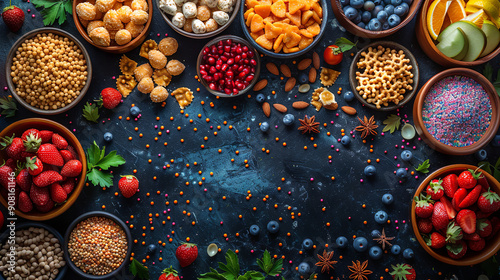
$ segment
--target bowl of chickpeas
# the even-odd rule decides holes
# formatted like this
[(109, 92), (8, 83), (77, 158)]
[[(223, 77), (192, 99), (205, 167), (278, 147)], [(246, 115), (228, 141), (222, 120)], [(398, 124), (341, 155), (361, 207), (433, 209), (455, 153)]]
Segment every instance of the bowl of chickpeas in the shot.
[(149, 32), (152, 20), (153, 10), (152, 0), (127, 0), (123, 1), (111, 0), (73, 0), (73, 18), (78, 31), (85, 40), (97, 48), (110, 53), (126, 53), (140, 46), (145, 40)]
[(33, 112), (43, 115), (56, 115), (67, 111), (74, 107), (84, 96), (88, 89), (92, 78), (92, 68), (90, 56), (80, 41), (69, 33), (60, 29), (47, 27), (31, 31), (19, 38), (12, 47), (7, 57), (6, 64), (6, 71), (7, 85), (13, 96), (22, 106)]

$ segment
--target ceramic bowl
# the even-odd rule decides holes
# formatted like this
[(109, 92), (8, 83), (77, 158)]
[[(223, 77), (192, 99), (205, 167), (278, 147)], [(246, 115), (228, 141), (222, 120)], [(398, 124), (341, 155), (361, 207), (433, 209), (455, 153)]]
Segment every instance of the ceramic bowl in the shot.
[[(114, 215), (106, 212), (100, 211), (92, 211), (81, 215), (72, 222), (67, 229), (64, 237), (66, 241), (64, 244), (64, 255), (68, 266), (77, 274), (84, 279), (92, 279), (96, 280), (103, 279), (110, 279), (118, 275), (119, 272), (126, 267), (132, 252), (132, 236), (129, 229), (125, 223), (121, 219)], [(71, 233), (78, 223), (92, 217), (104, 217), (109, 219), (113, 221), (122, 228), (126, 235), (128, 248), (125, 258), (121, 265), (116, 269), (110, 273), (103, 275), (94, 275), (88, 274), (79, 269), (71, 260), (69, 256), (68, 247), (68, 243), (70, 239), (70, 235)]]
[(73, 7), (72, 12), (73, 16), (73, 20), (80, 35), (90, 44), (97, 48), (106, 52), (112, 53), (119, 54), (125, 53), (133, 50), (142, 44), (145, 40), (149, 33), (152, 21), (154, 11), (153, 6), (152, 0), (146, 0), (148, 4), (148, 12), (149, 18), (142, 31), (138, 36), (134, 38), (127, 44), (121, 46), (112, 41), (111, 45), (107, 47), (96, 45), (93, 41), (89, 36), (87, 32), (87, 28), (82, 24), (76, 12), (76, 6), (83, 2), (87, 2), (87, 0), (73, 0)]
[[(62, 214), (74, 204), (83, 188), (85, 181), (87, 166), (85, 153), (80, 143), (73, 133), (68, 130), (67, 128), (60, 124), (51, 120), (39, 118), (30, 118), (28, 119), (20, 120), (8, 126), (0, 132), (0, 138), (7, 136), (11, 136), (15, 133), (16, 136), (20, 136), (26, 129), (34, 128), (41, 130), (45, 129), (54, 131), (62, 136), (67, 140), (68, 144), (74, 147), (83, 166), (82, 173), (78, 176), (78, 180), (72, 193), (68, 197), (67, 201), (63, 204), (54, 208), (50, 211), (45, 213), (37, 212), (34, 210), (28, 213), (25, 213), (18, 210), (14, 210), (17, 216), (30, 220), (40, 221), (52, 219)], [(0, 196), (0, 202), (5, 208), (9, 207), (5, 196)], [(6, 161), (7, 157), (4, 150), (0, 150), (0, 162)]]
[[(201, 84), (205, 87), (207, 91), (217, 96), (229, 98), (227, 97), (233, 97), (240, 96), (250, 91), (257, 82), (259, 77), (260, 69), (261, 65), (260, 60), (260, 56), (256, 49), (251, 46), (247, 41), (237, 36), (231, 35), (225, 35), (213, 39), (204, 46), (203, 47), (200, 52), (197, 59), (197, 74), (200, 79)], [(203, 56), (203, 50), (206, 48), (218, 43), (219, 41), (228, 40), (228, 39), (246, 46), (255, 53), (253, 58), (257, 61), (255, 68), (255, 74), (253, 79), (248, 86), (237, 94), (233, 95), (229, 95), (223, 92), (212, 90), (207, 83), (200, 73), (200, 66)]]
[[(464, 258), (456, 260), (449, 257), (444, 248), (436, 250), (428, 246), (424, 240), (418, 229), (415, 208), (416, 203), (412, 199), (411, 208), (411, 222), (414, 233), (418, 241), (425, 251), (434, 258), (440, 261), (451, 265), (460, 266), (468, 266), (480, 263), (492, 257), (500, 248), (500, 232), (487, 240), (485, 248), (479, 252), (474, 252), (468, 249)], [(443, 167), (430, 174), (420, 185), (416, 191), (414, 197), (420, 195), (420, 193), (424, 191), (432, 179), (442, 178), (449, 174), (455, 173), (457, 175), (468, 169), (477, 170), (476, 166), (464, 164), (455, 164)], [(479, 168), (478, 172), (482, 172), (486, 178), (492, 191), (500, 194), (500, 183), (491, 175)]]
[(393, 34), (401, 29), (405, 26), (411, 21), (418, 11), (423, 1), (424, 0), (414, 0), (410, 6), (409, 12), (399, 25), (387, 30), (376, 31), (372, 31), (359, 27), (346, 17), (343, 11), (342, 6), (339, 0), (331, 0), (331, 3), (334, 15), (341, 25), (349, 32), (356, 36), (367, 38), (381, 38), (386, 37)]
[[(236, 17), (240, 8), (241, 2), (243, 0), (236, 0), (234, 7), (234, 9), (231, 14), (228, 22), (224, 25), (213, 31), (201, 34), (199, 34), (192, 32), (188, 32), (181, 28), (179, 28), (173, 24), (171, 20), (172, 16), (167, 14), (160, 9), (160, 13), (165, 21), (169, 26), (171, 28), (181, 35), (189, 38), (196, 39), (203, 39), (210, 38), (219, 34), (229, 27), (232, 23)], [(161, 0), (156, 0), (157, 6), (159, 8), (159, 1)]]
[(425, 0), (423, 4), (422, 8), (418, 16), (415, 28), (416, 32), (417, 40), (420, 46), (425, 53), (430, 58), (435, 62), (443, 66), (448, 67), (471, 67), (485, 63), (489, 61), (495, 57), (500, 53), (500, 45), (491, 53), (483, 57), (471, 62), (467, 62), (453, 59), (442, 54), (437, 48), (433, 40), (428, 31), (426, 17), (427, 19), (427, 12), (430, 5), (434, 0)]
[(268, 56), (283, 59), (288, 59), (297, 57), (305, 54), (312, 50), (316, 44), (320, 41), (324, 33), (328, 20), (328, 9), (326, 0), (320, 0), (321, 5), (323, 14), (320, 32), (317, 36), (315, 36), (313, 41), (310, 45), (303, 49), (299, 51), (291, 53), (283, 53), (282, 51), (278, 53), (268, 50), (257, 44), (250, 34), (249, 30), (245, 23), (244, 14), (246, 10), (245, 4), (242, 4), (243, 7), (239, 10), (240, 16), (240, 20), (242, 29), (247, 39), (259, 52)]
[[(396, 109), (402, 106), (410, 101), (413, 97), (417, 91), (419, 80), (419, 70), (417, 60), (409, 50), (403, 46), (397, 43), (389, 41), (379, 41), (370, 44), (366, 46), (357, 53), (354, 58), (351, 64), (349, 72), (349, 79), (350, 85), (355, 97), (366, 107), (374, 110), (383, 111), (391, 111)], [(381, 108), (377, 108), (374, 104), (367, 102), (359, 93), (356, 89), (358, 85), (358, 81), (355, 79), (357, 71), (360, 71), (357, 66), (357, 63), (361, 57), (361, 53), (368, 50), (369, 47), (376, 48), (380, 45), (384, 47), (388, 47), (395, 50), (403, 50), (407, 58), (409, 58), (412, 69), (411, 71), (413, 75), (413, 89), (410, 91), (404, 94), (404, 98), (400, 100), (398, 104), (393, 103), (389, 103), (389, 106), (382, 106)]]
[[(13, 96), (19, 104), (31, 111), (38, 114), (45, 115), (55, 115), (60, 114), (69, 110), (82, 100), (89, 88), (92, 78), (92, 66), (90, 56), (83, 45), (76, 37), (65, 31), (60, 29), (48, 27), (36, 29), (25, 34), (18, 39), (11, 48), (7, 57), (5, 68), (6, 78), (8, 87)], [(87, 65), (87, 79), (85, 85), (76, 99), (66, 106), (55, 110), (44, 110), (32, 106), (28, 103), (16, 93), (15, 86), (10, 75), (14, 57), (18, 48), (20, 47), (23, 42), (38, 35), (38, 34), (51, 33), (69, 38), (71, 40), (80, 48), (85, 58)]]
[[(490, 142), (495, 135), (500, 122), (500, 100), (493, 85), (482, 75), (476, 71), (465, 68), (456, 68), (443, 71), (437, 74), (425, 83), (416, 96), (413, 108), (413, 118), (417, 132), (424, 141), (432, 148), (442, 153), (453, 155), (466, 155), (471, 154), (479, 150)], [(484, 135), (476, 142), (471, 145), (463, 147), (453, 147), (440, 142), (431, 135), (425, 127), (422, 118), (422, 110), (425, 98), (432, 86), (444, 78), (450, 76), (454, 76), (455, 75), (465, 76), (471, 78), (478, 82), (485, 90), (488, 94), (490, 99), (492, 110), (492, 114), (490, 124)]]

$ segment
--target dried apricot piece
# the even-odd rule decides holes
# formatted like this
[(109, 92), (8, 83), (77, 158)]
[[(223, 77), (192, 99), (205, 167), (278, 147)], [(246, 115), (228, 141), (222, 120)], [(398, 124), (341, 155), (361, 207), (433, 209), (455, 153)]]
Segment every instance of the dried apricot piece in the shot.
[(303, 35), (298, 45), (299, 49), (303, 50), (304, 49), (310, 45), (314, 40), (313, 38), (309, 38), (304, 36)]
[(300, 26), (301, 24), (301, 12), (300, 10), (293, 14), (287, 13), (286, 12), (286, 17), (291, 20), (289, 21), (296, 26)]
[(315, 36), (312, 34), (308, 31), (307, 30), (307, 29), (301, 29), (299, 30), (302, 36), (309, 38), (313, 38)]
[(248, 9), (253, 8), (260, 3), (258, 2), (260, 1), (254, 0), (246, 0), (245, 2)]
[(270, 15), (271, 11), (271, 5), (265, 4), (259, 4), (254, 7), (255, 11), (255, 13), (260, 15), (262, 18), (266, 18)]
[(302, 0), (290, 0), (289, 3), (288, 9), (290, 14), (295, 14), (298, 10), (302, 9), (305, 5), (304, 1)]
[(267, 39), (271, 40), (278, 37), (282, 32), (282, 28), (274, 26), (273, 24), (266, 24), (265, 27), (265, 34)]
[(255, 14), (252, 19), (250, 27), (252, 33), (255, 33), (263, 29), (264, 29), (263, 18), (259, 14)]
[(309, 19), (307, 23), (303, 25), (306, 27), (308, 27), (316, 23), (314, 20), (315, 19), (310, 18), (312, 19)]
[(321, 6), (318, 2), (314, 2), (311, 7), (316, 14), (321, 18), (323, 17), (323, 11)]
[(310, 0), (302, 0), (304, 3), (304, 5), (301, 10), (303, 11), (307, 11), (311, 9), (312, 4)]
[(283, 0), (278, 0), (278, 1), (272, 4), (271, 7), (271, 11), (275, 16), (280, 17), (282, 18), (286, 16), (286, 6)]
[(283, 40), (283, 39), (285, 35), (284, 33), (283, 33), (279, 35), (274, 42), (273, 48), (276, 50), (281, 44), (282, 46)]
[(256, 43), (263, 47), (264, 48), (268, 50), (271, 50), (273, 46), (273, 42), (269, 40), (264, 36), (266, 35), (262, 35), (255, 39)]
[(273, 1), (271, 0), (260, 0), (259, 3), (261, 5), (272, 5)]
[(263, 20), (263, 23), (267, 25), (267, 24), (271, 24), (275, 22), (274, 18), (270, 16), (267, 17), (266, 16)]
[(254, 33), (250, 33), (251, 37), (255, 40), (259, 37), (265, 34), (263, 30), (259, 30), (261, 31)]
[(308, 31), (312, 34), (316, 36), (317, 35), (320, 33), (321, 29), (318, 23), (315, 22), (315, 23), (308, 27), (307, 26), (307, 31)]
[(255, 15), (255, 14), (256, 13), (252, 12), (248, 14), (246, 21), (246, 26), (250, 27), (251, 23), (252, 20)]
[(254, 8), (252, 8), (248, 9), (247, 11), (245, 11), (244, 15), (244, 19), (247, 20), (249, 14), (253, 12), (254, 12)]
[(274, 52), (277, 53), (281, 52), (282, 48), (283, 50), (284, 44), (281, 42), (277, 48), (274, 48)]
[(287, 42), (285, 44), (288, 49), (289, 47), (289, 49), (298, 45), (302, 37), (298, 34), (294, 32), (291, 32), (291, 39)]
[(313, 13), (312, 18), (319, 24), (321, 24), (322, 20), (320, 16), (315, 12), (317, 11), (313, 11)]
[(286, 53), (291, 53), (296, 52), (300, 50), (298, 47), (287, 48), (286, 46), (287, 45), (283, 46), (283, 52)]
[(313, 11), (312, 11), (308, 10), (310, 11), (305, 11), (302, 15), (301, 23), (304, 25), (308, 22), (311, 17), (312, 19), (313, 13), (314, 15)]

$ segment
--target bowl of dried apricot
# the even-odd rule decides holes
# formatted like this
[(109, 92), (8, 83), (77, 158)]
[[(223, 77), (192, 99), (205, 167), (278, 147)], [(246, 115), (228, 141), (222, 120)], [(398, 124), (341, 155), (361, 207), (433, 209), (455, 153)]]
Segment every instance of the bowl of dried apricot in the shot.
[(299, 56), (311, 50), (319, 41), (324, 32), (328, 18), (326, 0), (293, 0), (287, 1), (279, 0), (275, 1), (269, 0), (246, 0), (244, 6), (240, 11), (242, 28), (244, 33), (247, 38), (260, 52), (272, 57), (281, 58), (290, 58)]

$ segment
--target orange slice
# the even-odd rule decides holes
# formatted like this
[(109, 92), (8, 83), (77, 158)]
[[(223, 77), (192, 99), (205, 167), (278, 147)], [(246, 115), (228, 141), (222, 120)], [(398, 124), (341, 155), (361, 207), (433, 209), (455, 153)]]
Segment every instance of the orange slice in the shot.
[(474, 24), (479, 28), (482, 28), (484, 21), (485, 17), (487, 17), (485, 11), (482, 9), (481, 9), (476, 12), (467, 16), (468, 17), (463, 18), (462, 21), (466, 21), (470, 22)]
[(465, 6), (461, 0), (452, 0), (450, 4), (447, 12), (447, 16), (448, 16), (452, 23), (459, 21), (466, 17)]
[(440, 33), (442, 29), (443, 23), (449, 7), (452, 0), (435, 0), (430, 6), (427, 12), (427, 26), (430, 34), (433, 39), (436, 40)]

